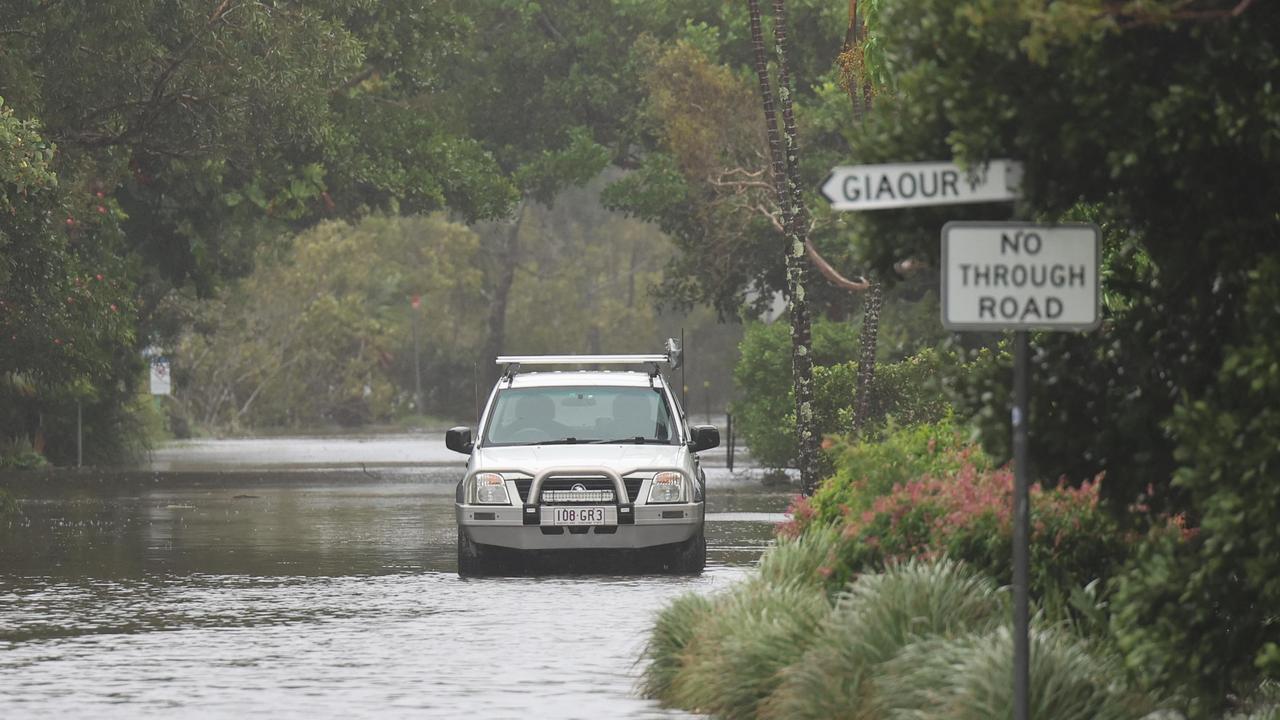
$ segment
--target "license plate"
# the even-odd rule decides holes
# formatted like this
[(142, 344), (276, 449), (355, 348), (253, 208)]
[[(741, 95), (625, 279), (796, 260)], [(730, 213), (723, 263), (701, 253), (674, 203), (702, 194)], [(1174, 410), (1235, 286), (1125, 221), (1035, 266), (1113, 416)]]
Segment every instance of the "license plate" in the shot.
[(584, 526), (617, 525), (616, 506), (587, 506), (559, 507), (542, 507), (541, 521), (543, 525), (566, 526)]

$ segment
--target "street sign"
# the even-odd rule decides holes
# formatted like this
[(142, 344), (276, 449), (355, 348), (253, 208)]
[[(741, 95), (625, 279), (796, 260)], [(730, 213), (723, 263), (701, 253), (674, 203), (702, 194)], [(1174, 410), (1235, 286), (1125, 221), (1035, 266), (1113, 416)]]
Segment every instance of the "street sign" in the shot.
[(835, 167), (822, 185), (821, 192), (830, 202), (833, 210), (852, 211), (955, 204), (1010, 201), (1016, 199), (1022, 176), (1022, 164), (1009, 160), (991, 160), (987, 165), (966, 170), (952, 162), (929, 162)]
[(155, 395), (167, 395), (171, 394), (171, 385), (170, 364), (167, 359), (160, 357), (152, 357), (150, 365), (150, 394)]
[(1091, 330), (1100, 324), (1098, 268), (1100, 261), (1100, 230), (1096, 224), (1049, 225), (1017, 222), (954, 222), (947, 223), (942, 229), (942, 322), (947, 329), (989, 331), (1014, 330), (1014, 401), (1011, 414), (1014, 457), (1013, 540), (1013, 720), (1030, 720), (1030, 648), (1029, 626), (1030, 528), (1029, 427), (1030, 423), (1028, 330)]
[(950, 330), (1091, 330), (1100, 324), (1098, 269), (1100, 253), (1100, 231), (1094, 224), (1049, 225), (1012, 222), (950, 222), (942, 229), (942, 324)]

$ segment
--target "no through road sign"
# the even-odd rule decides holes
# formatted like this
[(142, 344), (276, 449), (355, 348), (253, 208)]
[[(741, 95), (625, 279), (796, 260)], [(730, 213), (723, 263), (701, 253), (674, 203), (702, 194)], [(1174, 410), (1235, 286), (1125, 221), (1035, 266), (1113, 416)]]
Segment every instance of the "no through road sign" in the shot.
[(1046, 225), (1022, 223), (950, 222), (942, 230), (942, 319), (944, 327), (955, 330), (1090, 330), (1100, 323), (1098, 275), (1100, 234), (1096, 224)]

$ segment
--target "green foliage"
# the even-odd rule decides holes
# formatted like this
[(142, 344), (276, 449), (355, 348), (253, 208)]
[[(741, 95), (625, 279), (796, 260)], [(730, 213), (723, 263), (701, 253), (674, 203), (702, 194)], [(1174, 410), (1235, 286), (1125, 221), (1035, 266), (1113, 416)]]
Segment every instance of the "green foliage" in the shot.
[[(55, 168), (56, 149), (35, 120), (20, 120), (11, 107), (0, 107), (0, 436), (13, 438), (36, 454), (65, 459), (74, 452), (74, 407), (75, 400), (87, 402), (86, 426), (91, 430), (110, 428), (113, 413), (96, 409), (131, 396), (140, 364), (137, 357), (120, 349), (131, 347), (136, 336), (134, 286), (129, 277), (132, 267), (114, 253), (122, 241), (118, 225), (125, 216), (117, 203), (60, 180)], [(26, 452), (22, 464), (34, 462)]]
[[(634, 43), (631, 63), (637, 70), (643, 110), (633, 128), (633, 141), (643, 150), (639, 164), (669, 168), (680, 174), (677, 182), (669, 174), (645, 173), (624, 179), (608, 195), (613, 206), (657, 222), (671, 237), (679, 252), (664, 277), (663, 296), (679, 303), (703, 303), (715, 307), (722, 317), (757, 316), (767, 308), (769, 299), (785, 287), (783, 242), (770, 216), (776, 209), (776, 199), (769, 185), (762, 118), (754, 77), (746, 3), (713, 3), (701, 1), (666, 3), (669, 12), (680, 17), (675, 43), (667, 29), (648, 24), (651, 36)], [(847, 121), (847, 98), (835, 88), (834, 60), (843, 38), (847, 9), (834, 3), (805, 0), (786, 3), (792, 39), (790, 61), (796, 118), (805, 144), (801, 170), (804, 188), (816, 188), (833, 163), (848, 156), (840, 125)], [(820, 307), (846, 309), (855, 303), (846, 291), (813, 282), (806, 297)], [(828, 223), (821, 223), (814, 234), (820, 248), (836, 252), (835, 260), (845, 260)], [(771, 19), (765, 18), (764, 33), (772, 36)], [(807, 204), (816, 206), (811, 192)]]
[[(881, 441), (846, 442), (831, 455), (835, 473), (812, 498), (799, 498), (792, 504), (792, 520), (778, 527), (782, 537), (803, 537), (809, 533), (837, 529), (840, 540), (820, 572), (830, 588), (837, 589), (859, 573), (881, 569), (890, 563), (916, 557), (949, 557), (969, 563), (975, 569), (1006, 583), (1011, 580), (1013, 473), (1008, 467), (996, 469), (977, 447), (964, 441), (949, 420), (938, 425), (893, 430)], [(1090, 610), (1072, 601), (1079, 588), (1110, 577), (1127, 555), (1127, 544), (1114, 519), (1098, 507), (1099, 490), (1097, 478), (1077, 488), (1032, 486), (1032, 594), (1073, 620)], [(1166, 527), (1178, 529), (1182, 519), (1168, 520)]]
[(0, 519), (15, 517), (21, 513), (21, 510), (16, 499), (7, 490), (0, 488)]
[(800, 659), (781, 671), (782, 682), (762, 707), (761, 718), (831, 720), (839, 718), (877, 720), (894, 704), (890, 699), (876, 695), (882, 665), (912, 644), (931, 637), (952, 638), (963, 634), (987, 632), (1007, 619), (1007, 604), (993, 582), (948, 559), (935, 563), (911, 561), (889, 567), (884, 573), (863, 573), (838, 595), (833, 612), (822, 623), (811, 646)]
[(1175, 487), (1186, 494), (1199, 516), (1198, 538), (1192, 543), (1180, 543), (1159, 532), (1150, 536), (1116, 582), (1116, 632), (1132, 669), (1154, 686), (1187, 688), (1196, 701), (1190, 709), (1199, 716), (1218, 711), (1229, 694), (1243, 695), (1261, 678), (1280, 679), (1280, 625), (1274, 609), (1280, 606), (1280, 540), (1274, 519), (1280, 515), (1280, 489), (1275, 482), (1275, 468), (1280, 465), (1280, 415), (1272, 401), (1280, 389), (1280, 260), (1270, 259), (1252, 273), (1237, 345), (1228, 346), (1212, 389), (1201, 399), (1185, 398), (1166, 425), (1179, 445)]
[[(804, 559), (827, 542), (820, 539), (808, 547), (791, 544), (785, 559), (767, 555), (760, 572), (723, 594), (709, 598), (683, 596), (661, 613), (646, 654), (647, 691), (665, 703), (724, 718), (868, 720), (887, 718), (986, 718), (1010, 716), (1012, 668), (1007, 596), (992, 580), (953, 560), (912, 560), (860, 575), (837, 594), (833, 609), (809, 580), (812, 570)], [(1156, 708), (1149, 696), (1130, 687), (1116, 659), (1098, 647), (1072, 635), (1067, 626), (1038, 623), (1032, 632), (1032, 707), (1037, 717), (1136, 719)]]
[(520, 269), (510, 289), (505, 348), (511, 352), (533, 354), (650, 352), (665, 340), (649, 291), (659, 283), (670, 250), (665, 238), (653, 227), (606, 210), (600, 205), (599, 192), (607, 181), (603, 176), (579, 188), (563, 189), (552, 206), (535, 205), (527, 209), (520, 231)]
[[(0, 441), (0, 469), (11, 469), (22, 470), (39, 468), (47, 465), (48, 463), (44, 456), (35, 449), (29, 439), (25, 437), (14, 437)], [(5, 507), (4, 502), (9, 499), (7, 495), (1, 495), (0, 500), (0, 517), (4, 514)]]
[(779, 681), (778, 671), (801, 657), (831, 607), (822, 591), (810, 585), (793, 583), (746, 582), (716, 598), (709, 610), (695, 616), (693, 632), (680, 656), (681, 666), (671, 683), (669, 694), (662, 699), (672, 704), (725, 718), (751, 718), (756, 716), (758, 704), (772, 692)]
[[(882, 272), (906, 254), (937, 262), (936, 230), (948, 219), (1012, 217), (1099, 222), (1104, 232), (1104, 323), (1096, 334), (1042, 334), (1033, 338), (1032, 444), (1040, 476), (1081, 478), (1105, 471), (1102, 494), (1112, 513), (1140, 531), (1157, 524), (1112, 586), (1113, 630), (1129, 668), (1151, 687), (1178, 690), (1193, 717), (1214, 717), (1276, 670), (1276, 549), (1280, 539), (1274, 483), (1278, 426), (1267, 399), (1275, 395), (1276, 258), (1280, 256), (1280, 99), (1274, 79), (1280, 71), (1280, 9), (1273, 5), (1210, 3), (1194, 8), (1177, 1), (1039, 3), (1016, 0), (973, 2), (882, 0), (873, 29), (894, 91), (880, 96), (868, 122), (849, 131), (853, 152), (865, 162), (954, 157), (977, 166), (989, 158), (1016, 157), (1026, 168), (1018, 208), (974, 207), (858, 215), (848, 220), (861, 248)], [(1008, 357), (997, 352), (964, 391), (966, 407), (981, 424), (984, 444), (996, 459), (1008, 457)], [(1188, 518), (1194, 540), (1159, 520), (1161, 512)]]
[(84, 409), (86, 459), (107, 460), (128, 449), (141, 421), (129, 412), (142, 371), (138, 352), (143, 345), (168, 343), (192, 316), (192, 294), (211, 296), (220, 284), (248, 271), (263, 241), (331, 215), (354, 216), (384, 207), (426, 212), (450, 206), (469, 219), (504, 214), (516, 192), (491, 155), (456, 121), (447, 101), (422, 102), (440, 94), (450, 58), (473, 27), (447, 2), (425, 13), (417, 2), (175, 4), (156, 0), (127, 0), (117, 3), (7, 4), (0, 11), (5, 43), (0, 55), (0, 297), (0, 371), (28, 377), (31, 389), (17, 394), (0, 385), (0, 435), (26, 435), (53, 460), (74, 457), (74, 413), (77, 400)]
[[(740, 349), (740, 358), (734, 370), (734, 380), (741, 399), (734, 403), (735, 424), (755, 460), (767, 466), (784, 467), (792, 462), (796, 451), (793, 418), (788, 425), (786, 418), (794, 416), (794, 401), (791, 377), (791, 352), (789, 327), (782, 323), (763, 324), (753, 323), (748, 325)], [(816, 319), (812, 327), (815, 379), (819, 376), (816, 368), (842, 361), (857, 354), (857, 328), (850, 324)], [(819, 385), (815, 390), (815, 397), (825, 401), (826, 391)]]
[(815, 527), (804, 533), (790, 535), (780, 534), (773, 545), (767, 549), (761, 559), (757, 569), (759, 579), (763, 582), (774, 584), (794, 583), (822, 588), (826, 586), (830, 566), (835, 562), (841, 539), (836, 528)]
[(809, 504), (814, 513), (812, 520), (819, 524), (835, 523), (850, 514), (857, 515), (869, 509), (875, 500), (891, 493), (895, 488), (925, 477), (939, 478), (956, 475), (967, 464), (984, 473), (992, 469), (991, 460), (979, 449), (975, 447), (950, 417), (933, 423), (887, 428), (882, 436), (872, 439), (839, 436), (827, 453), (835, 472), (813, 495)]
[(678, 597), (663, 608), (658, 614), (643, 653), (645, 665), (640, 683), (641, 692), (647, 697), (658, 698), (668, 698), (676, 679), (682, 670), (683, 654), (698, 628), (704, 623), (714, 607), (712, 600), (696, 593), (689, 593)]
[[(790, 338), (785, 324), (752, 324), (747, 327), (734, 375), (740, 398), (734, 405), (735, 421), (753, 458), (765, 466), (784, 467), (793, 463), (795, 448), (795, 417), (790, 376)], [(962, 376), (969, 368), (953, 356), (927, 348), (896, 362), (878, 362), (869, 397), (868, 427), (863, 430), (874, 435), (883, 424), (891, 421), (907, 425), (936, 421), (947, 415), (951, 406), (942, 380), (945, 368), (954, 375)], [(816, 426), (823, 435), (842, 435), (852, 427), (859, 363), (846, 360), (857, 355), (859, 327), (855, 324), (818, 320), (813, 329), (815, 365), (814, 373)]]
[(438, 217), (410, 218), (371, 217), (355, 225), (327, 223), (297, 237), (283, 257), (263, 261), (259, 270), (216, 304), (208, 307), (199, 332), (188, 334), (175, 360), (178, 397), (189, 419), (204, 427), (310, 427), (386, 421), (397, 414), (413, 412), (413, 295), (423, 299), (416, 319), (423, 361), (423, 383), (436, 407), (457, 403), (461, 394), (470, 405), (470, 387), (454, 388), (455, 396), (441, 396), (451, 385), (432, 381), (439, 372), (455, 374), (482, 342), (481, 330), (468, 320), (467, 309), (478, 302), (479, 273), (472, 266), (479, 242), (472, 231)]
[[(1007, 627), (990, 632), (914, 643), (886, 664), (878, 690), (887, 712), (879, 717), (927, 720), (983, 720), (1013, 716), (1012, 659), (1012, 637)], [(1133, 720), (1154, 710), (1151, 700), (1127, 686), (1118, 665), (1111, 658), (1094, 651), (1089, 645), (1055, 628), (1035, 628), (1031, 632), (1029, 700), (1031, 716), (1069, 720)]]
[[(1256, 4), (1237, 17), (1201, 18), (1180, 11), (1176, 2), (1096, 3), (969, 2), (885, 0), (877, 3), (875, 33), (895, 90), (881, 96), (866, 123), (848, 128), (853, 155), (866, 162), (948, 158), (976, 164), (998, 157), (1018, 158), (1026, 169), (1019, 208), (984, 206), (849, 215), (847, 227), (869, 259), (884, 274), (905, 255), (938, 261), (937, 231), (946, 220), (1019, 217), (1049, 220), (1090, 219), (1103, 225), (1108, 250), (1107, 310), (1102, 331), (1086, 335), (1048, 334), (1035, 338), (1036, 375), (1033, 401), (1036, 459), (1045, 474), (1086, 477), (1105, 469), (1104, 495), (1119, 513), (1153, 485), (1169, 510), (1191, 510), (1169, 484), (1176, 466), (1170, 435), (1150, 429), (1169, 417), (1182, 395), (1199, 399), (1213, 385), (1223, 346), (1239, 343), (1236, 324), (1249, 281), (1246, 273), (1278, 248), (1275, 209), (1280, 203), (1277, 121), (1280, 103), (1273, 79), (1280, 70), (1280, 11)], [(990, 382), (973, 394), (974, 407), (992, 411), (983, 434), (996, 457), (1007, 457), (994, 446), (1008, 436), (1006, 381), (994, 370)]]

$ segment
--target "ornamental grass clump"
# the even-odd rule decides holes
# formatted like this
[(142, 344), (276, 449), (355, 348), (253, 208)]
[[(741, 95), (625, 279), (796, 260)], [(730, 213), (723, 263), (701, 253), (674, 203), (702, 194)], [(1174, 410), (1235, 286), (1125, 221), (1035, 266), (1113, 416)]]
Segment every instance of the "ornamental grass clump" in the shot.
[[(989, 632), (914, 642), (884, 665), (875, 686), (882, 720), (986, 720), (1013, 717), (1012, 637), (1007, 626)], [(1031, 630), (1030, 716), (1058, 720), (1136, 720), (1156, 709), (1150, 699), (1127, 684), (1122, 667), (1113, 659), (1093, 651), (1087, 644), (1055, 626)]]
[(831, 609), (825, 593), (811, 584), (762, 582), (757, 577), (714, 599), (712, 608), (701, 618), (680, 655), (681, 666), (670, 682), (668, 691), (658, 698), (669, 704), (723, 718), (755, 718), (758, 703), (773, 691), (779, 680), (778, 672), (799, 658), (814, 638), (818, 628)]
[(762, 705), (760, 717), (781, 720), (878, 720), (882, 709), (874, 692), (881, 664), (897, 655), (907, 645), (923, 638), (948, 637), (991, 630), (1008, 616), (1006, 600), (993, 582), (946, 558), (938, 562), (911, 561), (891, 566), (884, 574), (862, 574), (838, 596), (833, 611), (822, 624), (812, 645), (799, 660), (782, 671), (779, 687)]
[(678, 597), (668, 605), (658, 615), (640, 660), (646, 664), (640, 679), (640, 692), (647, 697), (668, 698), (673, 681), (682, 668), (682, 654), (696, 630), (712, 610), (712, 602), (707, 596), (689, 593)]
[(758, 566), (758, 576), (760, 581), (768, 583), (794, 583), (823, 588), (827, 585), (830, 569), (837, 560), (841, 540), (839, 528), (830, 527), (814, 527), (804, 534), (793, 537), (780, 537), (764, 554)]

